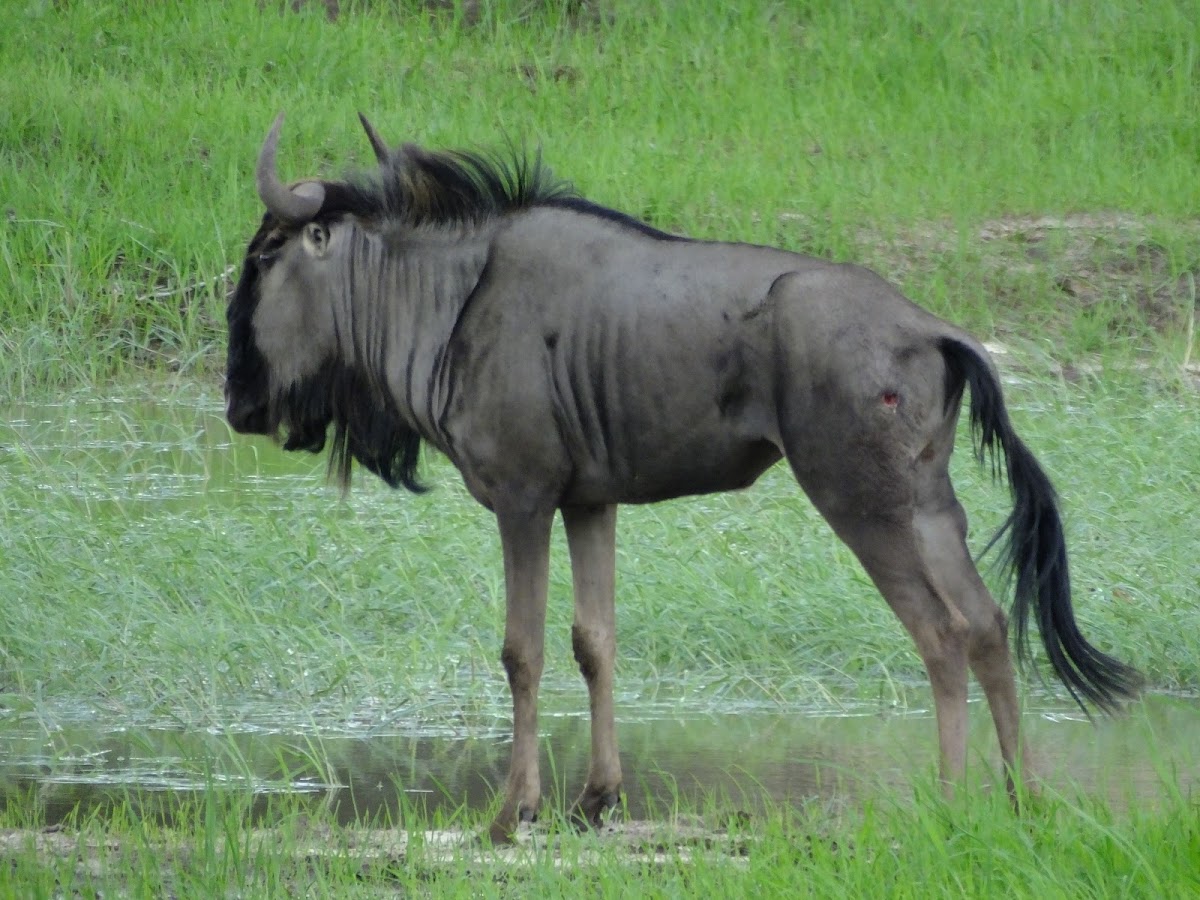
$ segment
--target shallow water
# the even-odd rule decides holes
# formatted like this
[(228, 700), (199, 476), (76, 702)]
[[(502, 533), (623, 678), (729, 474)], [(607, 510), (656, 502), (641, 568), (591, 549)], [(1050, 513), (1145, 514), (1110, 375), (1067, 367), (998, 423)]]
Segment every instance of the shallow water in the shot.
[[(85, 697), (43, 696), (20, 678), (20, 663), (5, 650), (5, 683), (0, 693), (0, 800), (20, 808), (36, 807), (49, 825), (76, 808), (102, 810), (133, 795), (168, 812), (181, 800), (212, 790), (251, 792), (261, 808), (281, 793), (334, 810), (341, 820), (399, 819), (406, 808), (445, 809), (486, 806), (503, 783), (508, 753), (508, 714), (502, 694), (493, 694), (467, 719), (439, 706), (418, 721), (369, 725), (333, 714), (291, 721), (260, 701), (226, 696), (197, 725), (171, 713), (121, 716)], [(286, 456), (265, 443), (235, 439), (224, 423), (217, 394), (164, 394), (161, 400), (145, 392), (128, 397), (76, 396), (34, 406), (11, 407), (0, 425), (0, 486), (22, 486), (8, 492), (7, 523), (18, 523), (33, 507), (67, 508), (90, 522), (111, 520), (153, 530), (167, 516), (213, 529), (214, 509), (234, 515), (239, 508), (318, 515), (311, 499), (321, 488), (322, 461), (305, 456)], [(934, 723), (922, 688), (907, 690), (908, 707), (898, 712), (883, 702), (775, 703), (686, 694), (683, 678), (674, 686), (622, 678), (619, 728), (630, 813), (637, 818), (668, 813), (677, 800), (691, 806), (713, 797), (736, 808), (754, 807), (767, 798), (778, 803), (853, 804), (883, 787), (901, 788), (931, 773), (936, 751)], [(1035, 764), (1051, 787), (1109, 797), (1117, 805), (1149, 802), (1169, 789), (1194, 793), (1200, 778), (1200, 700), (1159, 694), (1131, 707), (1125, 717), (1091, 723), (1060, 701), (1033, 699), (1025, 718)], [(548, 682), (543, 708), (543, 779), (547, 795), (574, 796), (586, 767), (588, 736), (582, 685)], [(997, 758), (987, 711), (976, 701), (972, 706), (972, 781), (991, 783)], [(356, 496), (356, 508), (395, 507), (386, 493), (370, 489)], [(39, 590), (36, 573), (11, 582), (28, 591)], [(407, 530), (433, 527), (415, 516), (402, 524)]]
[[(402, 822), (405, 810), (444, 811), (486, 807), (505, 778), (508, 742), (501, 736), (393, 735), (357, 736), (282, 726), (222, 733), (168, 728), (105, 727), (100, 723), (77, 723), (48, 733), (31, 722), (0, 722), (0, 801), (24, 809), (37, 808), (48, 825), (74, 810), (101, 811), (130, 799), (168, 815), (177, 804), (207, 790), (252, 793), (261, 811), (270, 798), (287, 793), (302, 803), (332, 809), (340, 821)], [(725, 809), (757, 809), (764, 803), (855, 806), (865, 797), (928, 780), (935, 751), (934, 722), (928, 713), (838, 715), (758, 708), (648, 717), (627, 709), (619, 725), (629, 813), (634, 819), (664, 816), (678, 804), (695, 809), (714, 799)], [(1170, 790), (1193, 795), (1200, 787), (1200, 760), (1193, 751), (1200, 738), (1200, 702), (1193, 698), (1151, 696), (1118, 719), (1093, 722), (1063, 709), (1027, 713), (1025, 722), (1040, 776), (1052, 790), (1108, 798), (1116, 808), (1152, 803)], [(543, 776), (547, 792), (577, 790), (587, 764), (588, 724), (584, 716), (563, 714), (544, 716)], [(971, 790), (994, 787), (997, 758), (986, 710), (973, 704)], [(508, 728), (498, 719), (495, 732)]]

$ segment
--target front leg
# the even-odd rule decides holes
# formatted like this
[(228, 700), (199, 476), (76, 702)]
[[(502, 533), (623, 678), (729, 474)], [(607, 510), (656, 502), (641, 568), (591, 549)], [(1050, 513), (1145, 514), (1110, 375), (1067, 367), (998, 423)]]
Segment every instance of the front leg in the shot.
[(566, 507), (562, 510), (572, 565), (575, 610), (572, 638), (574, 654), (589, 690), (591, 721), (591, 751), (587, 782), (573, 810), (573, 818), (585, 825), (598, 826), (606, 813), (619, 804), (622, 779), (614, 717), (613, 688), (616, 641), (614, 597), (616, 505), (590, 507)]
[(506, 620), (504, 644), (501, 658), (507, 674), (513, 701), (513, 745), (504, 803), (490, 830), (493, 843), (510, 843), (518, 823), (536, 820), (540, 794), (537, 709), (538, 690), (543, 668), (544, 631), (548, 582), (549, 542), (554, 510), (535, 507), (505, 508), (497, 503), (496, 512), (503, 550), (506, 591)]

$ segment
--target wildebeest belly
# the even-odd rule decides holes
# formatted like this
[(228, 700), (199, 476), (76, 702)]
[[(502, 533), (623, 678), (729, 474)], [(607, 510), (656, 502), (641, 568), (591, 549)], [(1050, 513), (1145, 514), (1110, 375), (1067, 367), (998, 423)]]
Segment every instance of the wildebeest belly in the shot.
[(662, 447), (644, 452), (622, 461), (588, 460), (577, 466), (563, 498), (564, 504), (651, 503), (678, 497), (741, 489), (752, 485), (762, 473), (781, 458), (778, 448), (766, 439), (740, 442), (717, 440), (702, 448), (684, 446)]

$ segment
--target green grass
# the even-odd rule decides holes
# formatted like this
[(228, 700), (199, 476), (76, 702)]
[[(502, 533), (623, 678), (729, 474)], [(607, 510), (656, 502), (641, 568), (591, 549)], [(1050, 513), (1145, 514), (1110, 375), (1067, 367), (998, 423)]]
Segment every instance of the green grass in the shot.
[[(251, 831), (244, 826), (251, 809), (245, 800), (210, 793), (187, 808), (172, 826), (159, 826), (130, 803), (107, 822), (81, 821), (52, 836), (37, 836), (25, 818), (21, 834), (0, 833), (9, 863), (0, 870), (0, 890), (13, 897), (86, 896), (398, 896), (479, 897), (541, 896), (658, 897), (767, 895), (817, 897), (863, 896), (881, 892), (894, 897), (1020, 897), (1039, 898), (1192, 896), (1199, 887), (1200, 834), (1194, 805), (1176, 794), (1154, 811), (1134, 807), (1123, 813), (1081, 797), (1044, 796), (1018, 821), (999, 795), (969, 805), (944, 803), (919, 786), (914, 798), (883, 792), (856, 815), (831, 818), (827, 811), (774, 809), (762, 816), (698, 830), (694, 814), (663, 823), (643, 836), (597, 838), (553, 829), (515, 850), (456, 849), (416, 829), (382, 833), (362, 828), (335, 830), (280, 803), (268, 813), (269, 827)], [(446, 823), (453, 829), (477, 829), (480, 820), (459, 814)]]
[[(436, 491), (425, 498), (401, 495), (361, 476), (347, 500), (324, 484), (323, 459), (282, 453), (268, 442), (234, 437), (221, 419), (219, 397), (186, 389), (164, 399), (161, 387), (103, 401), (84, 395), (63, 405), (14, 407), (15, 423), (0, 427), (7, 486), (0, 500), (0, 595), (24, 599), (0, 609), (2, 688), (36, 707), (39, 699), (99, 697), (113, 711), (167, 709), (200, 721), (229, 715), (221, 700), (269, 702), (285, 719), (321, 708), (338, 717), (365, 697), (444, 697), (451, 703), (505, 704), (499, 660), (504, 606), (499, 544), (492, 518), (469, 498), (449, 464), (435, 456), (425, 470)], [(648, 685), (684, 673), (718, 693), (805, 703), (836, 697), (899, 697), (925, 678), (909, 641), (848, 550), (835, 539), (781, 466), (750, 491), (622, 510), (619, 533), (619, 633), (622, 681)], [(1200, 517), (1195, 454), (1182, 451), (1200, 441), (1194, 398), (1144, 376), (1112, 375), (1103, 384), (1057, 384), (1042, 375), (1009, 391), (1019, 430), (1057, 482), (1066, 510), (1078, 615), (1092, 641), (1143, 669), (1158, 688), (1193, 688), (1199, 681), (1195, 587), (1200, 581), (1192, 524)], [(963, 449), (954, 472), (979, 548), (1006, 514), (1011, 501)], [(569, 573), (561, 533), (554, 546), (547, 677), (576, 686), (569, 645)]]
[[(324, 463), (231, 435), (219, 411), (225, 298), (260, 212), (251, 172), (263, 134), (280, 108), (289, 114), (280, 158), (284, 177), (338, 176), (372, 161), (353, 113), (364, 110), (390, 141), (474, 147), (526, 141), (591, 198), (693, 236), (768, 243), (875, 266), (927, 307), (1007, 346), (1014, 419), (1064, 497), (1079, 617), (1090, 640), (1143, 670), (1153, 689), (1194, 695), (1200, 678), (1198, 405), (1195, 390), (1195, 280), (1200, 264), (1194, 185), (1200, 150), (1200, 48), (1192, 3), (768, 3), (717, 4), (484, 0), (477, 23), (407, 3), (345, 3), (332, 23), (321, 4), (29, 2), (7, 13), (0, 48), (0, 322), (0, 728), (44, 744), (45, 765), (69, 768), (97, 748), (93, 722), (131, 729), (104, 749), (143, 755), (190, 779), (318, 777), (345, 765), (327, 734), (373, 717), (488, 736), (506, 729), (507, 694), (499, 660), (503, 603), (496, 530), (442, 459), (426, 463), (432, 497), (399, 497), (360, 477), (349, 500), (322, 486)], [(65, 856), (5, 846), (0, 896), (287, 894), (544, 894), (657, 895), (1182, 896), (1198, 891), (1200, 832), (1192, 783), (1164, 765), (1156, 804), (1053, 794), (1018, 821), (997, 795), (949, 808), (915, 777), (915, 799), (883, 786), (847, 809), (772, 807), (749, 824), (754, 851), (734, 860), (721, 842), (652, 864), (631, 858), (622, 843), (563, 838), (564, 869), (543, 849), (497, 872), (417, 854), (400, 862), (351, 846), (344, 855), (313, 857), (308, 847), (350, 845), (355, 834), (318, 809), (261, 804), (240, 789), (203, 792), (163, 827), (143, 796), (70, 820)], [(927, 704), (923, 674), (909, 638), (782, 469), (749, 492), (622, 511), (619, 556), (619, 686), (622, 709), (869, 708), (882, 712)], [(546, 706), (576, 712), (585, 704), (569, 647), (569, 577), (561, 535), (555, 535)], [(978, 547), (1007, 511), (1008, 497), (961, 451), (954, 470)], [(3, 813), (26, 841), (46, 819), (44, 789)], [(421, 763), (442, 774), (496, 762), (485, 748), (452, 758), (446, 750)], [(232, 736), (283, 723), (297, 735), (284, 752)], [(716, 766), (772, 752), (731, 728), (736, 746)], [(1183, 711), (1157, 737), (1164, 748), (1194, 732)], [(546, 771), (548, 790), (567, 793), (580, 773)], [(438, 826), (411, 811), (375, 825)], [(483, 809), (453, 812), (451, 827), (477, 827)], [(250, 820), (278, 827), (267, 846), (245, 827)], [(1128, 750), (1138, 760), (1157, 752), (1151, 739)], [(712, 799), (710, 822), (728, 814), (730, 803)]]
[[(255, 894), (281, 891), (315, 867), (322, 891), (429, 892), (599, 889), (611, 893), (631, 869), (653, 893), (787, 888), (832, 896), (838, 883), (950, 893), (955, 885), (1032, 896), (1176, 889), (1197, 870), (1180, 861), (1195, 851), (1194, 771), (1178, 753), (1196, 732), (1195, 709), (1184, 706), (1136, 733), (1119, 731), (1107, 778), (1132, 796), (1132, 806), (1095, 789), (1051, 804), (1052, 816), (1015, 822), (996, 797), (952, 815), (924, 791), (911, 806), (872, 784), (871, 765), (849, 757), (846, 807), (768, 813), (750, 860), (731, 862), (721, 845), (655, 866), (629, 859), (624, 844), (599, 842), (600, 860), (567, 875), (543, 855), (484, 879), (468, 860), (400, 865), (360, 848), (312, 863), (312, 829), (257, 846), (245, 809), (262, 807), (242, 784), (286, 785), (297, 776), (329, 782), (370, 762), (340, 739), (400, 726), (409, 734), (450, 729), (487, 740), (378, 750), (383, 770), (410, 779), (409, 754), (435, 781), (477, 776), (499, 785), (504, 748), (487, 742), (506, 730), (507, 693), (498, 659), (502, 625), (500, 554), (490, 517), (469, 500), (444, 460), (429, 462), (430, 497), (401, 496), (363, 478), (345, 501), (323, 483), (323, 462), (229, 434), (215, 393), (160, 382), (101, 399), (92, 388), (50, 404), (13, 405), (0, 435), (6, 482), (0, 501), (0, 596), (20, 599), (0, 606), (0, 732), (16, 765), (3, 777), (14, 826), (61, 799), (53, 786), (15, 787), (22, 771), (88, 774), (88, 755), (145, 760), (150, 772), (197, 786), (218, 777), (225, 786), (175, 813), (166, 831), (145, 818), (145, 800), (81, 814), (62, 839), (83, 842), (62, 860), (8, 847), (0, 873), (21, 897), (55, 883), (93, 890), (209, 895), (218, 887)], [(654, 708), (693, 723), (665, 745), (628, 728), (631, 783), (757, 770), (782, 752), (792, 764), (847, 739), (817, 720), (780, 727), (785, 715), (844, 706), (882, 716), (929, 702), (912, 642), (782, 469), (750, 491), (623, 511), (619, 563), (620, 708), (626, 717)], [(1196, 456), (1179, 451), (1200, 439), (1194, 398), (1163, 377), (1115, 372), (1077, 385), (1021, 369), (1023, 383), (1008, 385), (1017, 426), (1055, 477), (1066, 506), (1079, 618), (1091, 640), (1145, 671), (1154, 689), (1191, 692), (1197, 684), (1200, 567), (1194, 551)], [(569, 647), (569, 580), (561, 537), (555, 543), (545, 710), (578, 715), (585, 703)], [(979, 544), (1008, 508), (1005, 494), (962, 452), (954, 471)], [(872, 748), (891, 737), (912, 745), (907, 764), (922, 773), (933, 760), (933, 725), (928, 719), (878, 733), (865, 722), (854, 748)], [(278, 813), (285, 827), (311, 822), (323, 849), (353, 842), (355, 831), (319, 807)], [(762, 709), (780, 714), (756, 732), (696, 716), (706, 710)], [(551, 810), (576, 790), (582, 764), (546, 767)], [(587, 745), (582, 719), (547, 740), (551, 755)], [(663, 747), (687, 739), (705, 760), (656, 761)], [(1034, 731), (1035, 743), (1057, 756), (1069, 737), (1058, 727)], [(973, 747), (992, 757), (994, 740), (983, 714), (974, 717)], [(1145, 786), (1146, 759), (1181, 759), (1158, 767), (1162, 788)], [(718, 822), (742, 805), (716, 798), (705, 821)], [(486, 811), (477, 802), (450, 823), (475, 828)], [(408, 830), (433, 826), (421, 815), (391, 820)], [(199, 835), (207, 842), (197, 851), (176, 848)], [(664, 822), (696, 801), (663, 808)], [(1096, 738), (1082, 734), (1068, 760)]]
[[(477, 26), (421, 12), (419, 4), (347, 3), (334, 23), (312, 2), (296, 15), (277, 3), (57, 4), (32, 0), (14, 11), (0, 46), (5, 71), (30, 74), (0, 84), (0, 190), (7, 218), (0, 234), (0, 310), (5, 322), (0, 380), (9, 393), (103, 378), (120, 371), (167, 367), (199, 375), (219, 365), (224, 291), (260, 211), (250, 175), (259, 143), (278, 109), (289, 111), (281, 168), (294, 176), (337, 176), (370, 160), (353, 112), (367, 111), (390, 140), (491, 147), (509, 138), (542, 144), (549, 161), (591, 197), (673, 229), (705, 237), (755, 241), (863, 261), (896, 275), (921, 302), (983, 332), (1051, 324), (1064, 358), (1102, 346), (1180, 355), (1180, 327), (1195, 303), (1175, 286), (1180, 275), (1200, 268), (1192, 197), (1200, 138), (1200, 59), (1191, 4), (1169, 2), (1076, 4), (1023, 0), (1000, 3), (737, 4), (698, 13), (690, 3), (603, 1), (601, 14), (573, 14), (530, 0), (483, 2)], [(1031, 242), (1028, 227), (1000, 241), (980, 242), (978, 230), (1001, 219), (1116, 212), (1140, 223), (1133, 235), (1104, 226), (1082, 232), (1084, 257), (1066, 272), (1044, 257), (1061, 229)], [(1066, 295), (1063, 278), (1086, 282), (1099, 262), (1133, 275), (1137, 290)], [(1163, 299), (1166, 342), (1142, 314), (1145, 298)]]

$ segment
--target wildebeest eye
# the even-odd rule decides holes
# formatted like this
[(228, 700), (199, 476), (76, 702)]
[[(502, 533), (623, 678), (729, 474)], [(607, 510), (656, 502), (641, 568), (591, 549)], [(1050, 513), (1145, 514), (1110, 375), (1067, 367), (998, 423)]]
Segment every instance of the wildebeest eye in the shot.
[(281, 249), (286, 242), (286, 238), (283, 234), (275, 233), (265, 240), (259, 250), (257, 257), (257, 263), (262, 268), (269, 268), (274, 263), (278, 256)]

